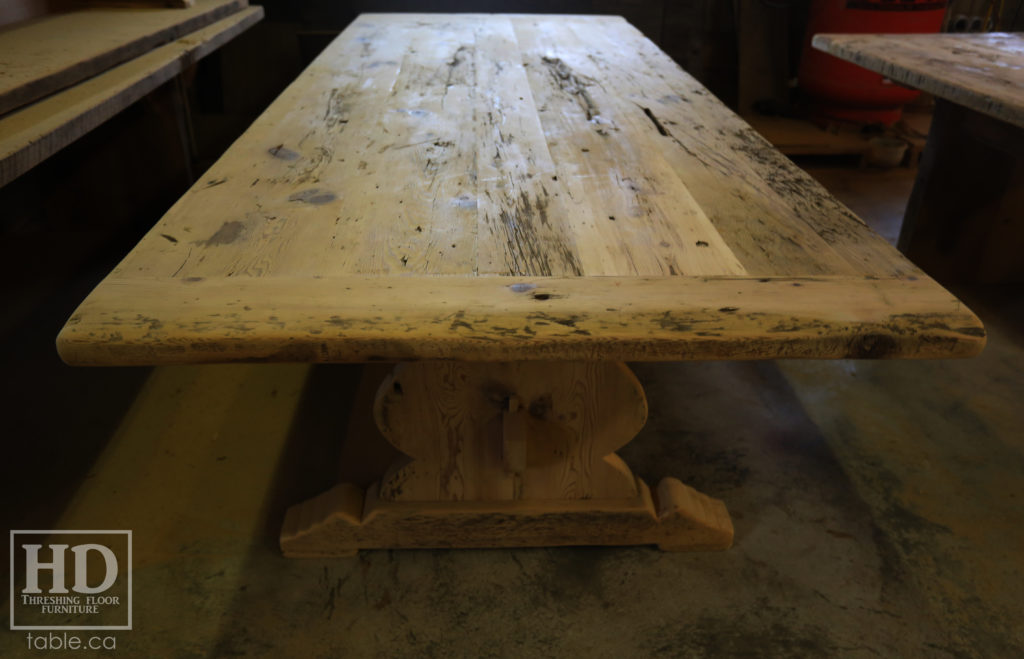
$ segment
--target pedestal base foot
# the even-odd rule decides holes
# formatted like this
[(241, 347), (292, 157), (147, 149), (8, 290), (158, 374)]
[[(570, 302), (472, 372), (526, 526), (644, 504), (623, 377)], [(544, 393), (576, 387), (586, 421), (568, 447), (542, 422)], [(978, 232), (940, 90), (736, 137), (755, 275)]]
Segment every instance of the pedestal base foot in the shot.
[(395, 502), (378, 499), (378, 484), (366, 490), (344, 483), (317, 497), (292, 507), (287, 514), (279, 542), (287, 557), (332, 557), (353, 555), (359, 549), (386, 548), (471, 548), (654, 544), (666, 551), (720, 550), (731, 547), (734, 529), (724, 504), (689, 487), (674, 478), (664, 478), (659, 484), (655, 497), (643, 480), (637, 480), (638, 497), (625, 499)]

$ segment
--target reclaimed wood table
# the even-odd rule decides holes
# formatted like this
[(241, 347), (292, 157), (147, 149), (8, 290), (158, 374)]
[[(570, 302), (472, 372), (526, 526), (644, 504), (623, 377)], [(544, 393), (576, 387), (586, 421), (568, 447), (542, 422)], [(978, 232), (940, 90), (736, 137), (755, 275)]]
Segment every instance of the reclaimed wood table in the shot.
[(807, 358), (930, 358), (971, 356), (982, 350), (985, 330), (973, 314), (773, 148), (628, 23), (618, 17), (366, 14), (348, 27), (169, 212), (77, 309), (57, 338), (61, 357), (76, 365), (215, 363), (243, 361), (394, 362), (376, 393), (372, 412), (381, 434), (404, 455), (368, 490), (346, 483), (289, 510), (280, 541), (290, 556), (338, 555), (362, 548), (657, 544), (667, 550), (726, 548), (734, 532), (724, 504), (668, 477), (651, 490), (615, 453), (639, 432), (648, 414), (644, 391), (624, 361)]
[(917, 34), (911, 35), (817, 34), (813, 40), (814, 47), (884, 75), (897, 82), (936, 95), (935, 114), (898, 243), (903, 252), (932, 275), (945, 282), (1024, 282), (1024, 259), (1019, 258), (1024, 246), (1024, 35), (1017, 33), (989, 33), (981, 34)]

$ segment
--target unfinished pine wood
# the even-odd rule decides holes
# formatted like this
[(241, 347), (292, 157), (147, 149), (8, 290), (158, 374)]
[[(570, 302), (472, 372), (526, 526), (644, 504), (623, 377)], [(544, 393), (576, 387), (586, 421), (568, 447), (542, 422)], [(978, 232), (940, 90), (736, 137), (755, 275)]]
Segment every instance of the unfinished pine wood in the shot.
[(195, 31), (246, 7), (248, 0), (197, 0), (194, 6), (186, 8), (87, 8), (45, 16), (23, 23), (10, 26), (0, 32), (0, 57), (4, 63), (0, 74), (0, 115), (30, 103), (144, 53), (155, 47)]
[[(615, 74), (616, 97), (646, 109), (652, 125), (646, 134), (650, 148), (662, 152), (751, 275), (861, 274), (875, 276), (915, 276), (921, 271), (900, 255), (822, 187), (713, 96), (626, 21), (609, 21), (583, 27), (596, 52), (585, 58)], [(632, 66), (615, 66), (623, 51), (631, 53)], [(529, 29), (536, 22), (528, 17), (519, 20)]]
[(263, 18), (263, 8), (258, 6), (247, 8), (201, 29), (28, 106), (0, 118), (0, 186), (6, 184), (103, 123), (185, 69), (223, 45)]
[(587, 278), (517, 280), (502, 278), (387, 278), (356, 276), (330, 279), (108, 280), (111, 297), (88, 299), (66, 325), (59, 342), (63, 357), (71, 363), (93, 364), (172, 363), (186, 357), (193, 361), (255, 360), (362, 361), (388, 359), (552, 359), (561, 351), (580, 359), (657, 359), (684, 358), (850, 357), (863, 352), (857, 341), (864, 337), (890, 337), (879, 356), (931, 357), (974, 354), (983, 342), (983, 330), (958, 300), (928, 280), (905, 281), (840, 278), (803, 279)]
[(643, 481), (637, 481), (639, 495), (631, 499), (503, 502), (480, 501), (394, 502), (381, 500), (373, 487), (366, 491), (353, 485), (339, 485), (320, 496), (288, 509), (279, 543), (286, 557), (309, 558), (352, 555), (360, 549), (387, 548), (518, 547), (590, 545), (629, 545), (654, 544), (667, 551), (723, 550), (731, 546), (735, 532), (723, 502), (704, 495), (670, 477), (659, 482), (656, 499)]
[[(280, 543), (287, 556), (347, 555), (360, 548), (399, 547), (549, 546), (567, 544), (657, 544), (665, 550), (724, 549), (731, 545), (733, 530), (725, 505), (668, 477), (659, 484), (657, 510), (647, 487), (614, 452), (637, 435), (647, 419), (647, 400), (638, 381), (626, 365), (615, 362), (523, 362), (473, 363), (448, 361), (401, 363), (380, 383), (374, 405), (375, 424), (387, 442), (403, 453), (366, 492), (355, 483), (346, 483), (289, 509)], [(356, 431), (373, 445), (373, 433), (358, 426)]]
[(623, 360), (944, 357), (976, 355), (985, 342), (978, 319), (791, 164), (624, 21), (613, 17), (373, 14), (360, 17), (292, 84), (82, 304), (57, 339), (67, 363), (96, 365), (242, 361), (399, 362), (377, 393), (373, 411), (380, 434), (404, 453), (369, 490), (347, 483), (289, 510), (280, 544), (288, 556), (334, 555), (372, 547), (469, 547), (652, 543), (669, 550), (729, 547), (734, 532), (724, 505), (670, 478), (660, 482), (655, 497), (614, 453), (642, 428), (647, 413), (644, 393)]
[(905, 280), (846, 277), (769, 278), (616, 277), (536, 278), (488, 277), (396, 277), (352, 276), (332, 278), (277, 278), (155, 279), (120, 277), (106, 280), (69, 320), (57, 340), (63, 360), (76, 365), (127, 365), (245, 361), (350, 362), (449, 359), (468, 361), (569, 360), (613, 361), (804, 358), (932, 358), (973, 356), (983, 348), (986, 335), (979, 321), (959, 300), (926, 277)]
[(626, 22), (617, 17), (366, 14), (346, 29), (169, 212), (80, 307), (58, 338), (62, 357), (74, 364), (138, 364), (255, 360), (338, 361), (440, 359), (489, 361), (707, 359), (801, 357), (935, 357), (975, 355), (984, 344), (984, 331), (976, 317), (768, 144)]
[(380, 387), (375, 407), (376, 423), (390, 443), (410, 458), (398, 461), (381, 481), (380, 499), (390, 501), (606, 499), (637, 497), (635, 476), (614, 453), (639, 433), (647, 419), (646, 399), (638, 381), (625, 365), (615, 362), (546, 362), (438, 363), (425, 362), (401, 364)]
[(976, 111), (1024, 128), (1024, 35), (1017, 33), (983, 33), (979, 34), (907, 34), (893, 35), (825, 34), (814, 35), (812, 44), (816, 48), (879, 73), (897, 82), (932, 94)]
[[(153, 235), (124, 265), (139, 275), (194, 276), (372, 273), (473, 273), (554, 275), (913, 274), (918, 271), (712, 97), (702, 105), (696, 124), (708, 124), (708, 139), (686, 125), (671, 133), (695, 103), (666, 88), (663, 77), (686, 81), (683, 72), (621, 19), (578, 21), (589, 36), (629, 46), (599, 53), (611, 62), (604, 72), (572, 71), (589, 65), (584, 46), (566, 27), (577, 19), (539, 19), (537, 29), (525, 18), (462, 16), (456, 21), (433, 15), (367, 17), (356, 22), (268, 111), (164, 221), (191, 234), (188, 244), (168, 245)], [(605, 97), (603, 89), (612, 90), (598, 114), (589, 116), (586, 98)], [(666, 107), (637, 95), (662, 86)], [(522, 66), (506, 66), (512, 45), (522, 51)], [(662, 77), (636, 80), (632, 71), (650, 69)], [(207, 257), (204, 240), (216, 234), (215, 252)], [(709, 162), (687, 161), (687, 151), (701, 154)], [(659, 55), (626, 57), (647, 47)], [(245, 197), (245, 207), (221, 202)], [(566, 52), (569, 38), (580, 56)], [(695, 96), (707, 94), (691, 80)]]

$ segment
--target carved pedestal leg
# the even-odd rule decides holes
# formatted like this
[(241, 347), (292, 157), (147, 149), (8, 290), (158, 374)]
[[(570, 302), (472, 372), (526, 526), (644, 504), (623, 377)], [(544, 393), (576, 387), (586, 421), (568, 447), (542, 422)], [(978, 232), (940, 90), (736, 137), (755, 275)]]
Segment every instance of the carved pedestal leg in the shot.
[(532, 362), (498, 363), (423, 362), (399, 364), (380, 386), (374, 404), (375, 422), (388, 441), (404, 453), (368, 491), (347, 483), (289, 509), (281, 536), (281, 547), (287, 556), (325, 556), (346, 554), (361, 548), (474, 547), (655, 544), (666, 550), (724, 549), (732, 544), (733, 528), (724, 504), (690, 488), (673, 478), (663, 479), (654, 494), (614, 452), (637, 435), (646, 421), (647, 405), (641, 385), (624, 364), (604, 362)]

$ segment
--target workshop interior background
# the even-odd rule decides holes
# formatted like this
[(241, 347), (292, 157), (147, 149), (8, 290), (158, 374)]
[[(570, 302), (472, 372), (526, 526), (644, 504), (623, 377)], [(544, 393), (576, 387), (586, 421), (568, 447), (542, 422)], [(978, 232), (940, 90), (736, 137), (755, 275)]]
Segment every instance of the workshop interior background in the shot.
[[(507, 552), (515, 561), (493, 565), (503, 552), (427, 552), (405, 559), (375, 551), (361, 558), (363, 586), (380, 587), (391, 578), (380, 565), (406, 559), (405, 569), (431, 574), (420, 585), (448, 595), (419, 602), (443, 631), (426, 646), (394, 630), (333, 639), (331, 648), (361, 656), (567, 655), (586, 650), (597, 656), (978, 656), (1023, 657), (1024, 525), (1021, 494), (1024, 483), (1024, 297), (1018, 284), (975, 286), (950, 282), (951, 289), (980, 315), (991, 336), (985, 355), (971, 362), (911, 364), (741, 364), (639, 369), (670, 419), (652, 419), (651, 438), (633, 443), (631, 459), (640, 472), (665, 470), (674, 461), (706, 467), (682, 475), (728, 503), (737, 520), (737, 544), (729, 558), (665, 555), (644, 549), (546, 550)], [(62, 364), (54, 348), (54, 338), (77, 304), (322, 49), (361, 12), (408, 11), (619, 14), (625, 17), (728, 105), (754, 123), (801, 119), (801, 91), (795, 81), (809, 1), (793, 0), (390, 0), (254, 0), (266, 9), (266, 19), (79, 140), (0, 189), (0, 375), (1, 499), (5, 528), (50, 528), (77, 499), (156, 368), (73, 369)], [(828, 149), (792, 157), (894, 243), (926, 131), (931, 100), (925, 95), (907, 110), (911, 148), (895, 168), (871, 167), (856, 150)], [(832, 523), (800, 510), (813, 497), (852, 511), (852, 527), (829, 530), (828, 541), (857, 547), (834, 552), (832, 559), (869, 565), (854, 591), (889, 590), (875, 614), (833, 607), (833, 592), (809, 584), (832, 568), (790, 553), (801, 539), (749, 535), (744, 525), (769, 511), (758, 499), (771, 499), (783, 516), (803, 517), (795, 536)], [(331, 483), (331, 471), (307, 455), (315, 440), (296, 440), (280, 473), (302, 464), (305, 482), (276, 480), (271, 487), (281, 500), (263, 511), (261, 571), (275, 573), (274, 539), (284, 506)], [(172, 655), (273, 654), (275, 641), (261, 614), (245, 612), (235, 599), (209, 615), (246, 632), (213, 634)], [(1024, 1), (953, 0), (944, 29), (1024, 31)], [(304, 374), (302, 414), (351, 390), (348, 367), (323, 366)], [(387, 618), (401, 585), (391, 584), (392, 596), (367, 599), (365, 625), (415, 627), (422, 641), (427, 620)], [(468, 574), (481, 583), (506, 578), (527, 594), (505, 606), (462, 581)], [(331, 434), (341, 422), (297, 419), (292, 433)], [(498, 620), (521, 632), (538, 631), (513, 653)], [(691, 438), (661, 437), (676, 415), (685, 415)], [(567, 633), (570, 621), (606, 645), (595, 648)], [(876, 127), (832, 128), (839, 142)], [(651, 612), (692, 597), (666, 620)], [(191, 597), (208, 605), (197, 576), (189, 585)], [(474, 634), (495, 644), (489, 649), (457, 640)], [(281, 589), (299, 588), (280, 575), (264, 577)], [(483, 615), (492, 608), (515, 614), (504, 620)], [(615, 597), (626, 599), (621, 614), (628, 622), (616, 621)], [(187, 106), (175, 102), (176, 85), (183, 85)], [(337, 604), (355, 617), (359, 604)], [(331, 564), (332, 578), (349, 568)]]

